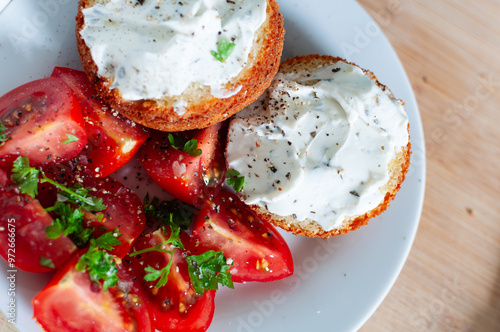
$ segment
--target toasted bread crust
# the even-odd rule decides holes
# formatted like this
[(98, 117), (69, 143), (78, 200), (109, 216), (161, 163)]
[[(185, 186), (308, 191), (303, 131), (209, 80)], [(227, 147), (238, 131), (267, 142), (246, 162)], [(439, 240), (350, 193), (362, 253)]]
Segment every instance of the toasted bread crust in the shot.
[[(311, 219), (307, 219), (303, 221), (299, 221), (290, 216), (282, 216), (271, 213), (264, 208), (258, 205), (250, 205), (250, 208), (261, 218), (296, 235), (327, 238), (349, 232), (357, 229), (362, 226), (367, 224), (368, 220), (376, 216), (385, 211), (395, 196), (405, 178), (410, 164), (411, 148), (410, 140), (401, 150), (389, 164), (390, 175), (390, 179), (383, 187), (379, 188), (385, 195), (384, 200), (375, 208), (362, 215), (358, 215), (344, 220), (341, 228), (326, 231), (315, 221)], [(341, 61), (353, 65), (357, 65), (340, 58), (331, 56), (317, 55), (307, 55), (292, 58), (282, 63), (280, 68), (280, 72), (300, 71), (319, 67), (332, 64)], [(372, 72), (363, 69), (364, 73), (394, 100), (396, 99), (390, 90), (384, 85), (380, 83)]]
[[(279, 7), (275, 0), (267, 0), (267, 19), (257, 32), (247, 65), (239, 75), (233, 79), (224, 87), (228, 90), (232, 90), (241, 86), (241, 90), (233, 96), (225, 99), (216, 98), (211, 95), (208, 87), (193, 83), (181, 96), (165, 97), (159, 100), (144, 100), (132, 101), (124, 100), (117, 89), (109, 90), (110, 82), (105, 78), (98, 75), (98, 69), (84, 40), (79, 36), (84, 24), (84, 18), (82, 10), (100, 1), (92, 0), (80, 0), (78, 13), (76, 19), (76, 40), (83, 67), (100, 96), (116, 110), (128, 118), (147, 127), (165, 131), (181, 131), (208, 127), (224, 120), (244, 108), (258, 98), (271, 83), (274, 76), (279, 69), (284, 39), (284, 29), (282, 16), (279, 12)], [(173, 106), (175, 102), (182, 99), (187, 102), (186, 111), (181, 117), (176, 113)]]

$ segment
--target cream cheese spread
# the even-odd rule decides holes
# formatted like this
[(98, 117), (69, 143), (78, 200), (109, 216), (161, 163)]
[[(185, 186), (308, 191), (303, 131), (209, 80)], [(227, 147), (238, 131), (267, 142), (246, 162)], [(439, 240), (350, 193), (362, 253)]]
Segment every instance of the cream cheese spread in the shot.
[[(98, 68), (98, 74), (112, 81), (110, 88), (119, 90), (126, 100), (159, 99), (163, 97), (180, 95), (194, 82), (210, 87), (213, 95), (219, 98), (227, 98), (237, 93), (241, 88), (230, 91), (224, 90), (223, 86), (239, 74), (246, 65), (256, 32), (266, 20), (266, 0), (241, 1), (209, 0), (108, 0), (83, 10), (84, 26), (80, 33), (82, 38), (90, 49), (91, 55)], [(217, 51), (220, 42), (234, 43), (235, 47), (224, 62), (217, 60), (210, 52)]]
[(389, 181), (389, 163), (408, 143), (408, 119), (400, 101), (395, 101), (356, 66), (339, 62), (332, 65), (319, 68), (312, 73), (298, 72), (277, 75), (268, 91), (255, 102), (239, 113), (230, 122), (226, 152), (228, 168), (239, 171), (245, 180), (241, 194), (247, 204), (257, 204), (276, 214), (283, 216), (292, 216), (298, 220), (311, 219), (317, 221), (325, 231), (341, 228), (344, 219), (363, 214), (373, 209), (383, 201), (385, 195), (378, 189)]

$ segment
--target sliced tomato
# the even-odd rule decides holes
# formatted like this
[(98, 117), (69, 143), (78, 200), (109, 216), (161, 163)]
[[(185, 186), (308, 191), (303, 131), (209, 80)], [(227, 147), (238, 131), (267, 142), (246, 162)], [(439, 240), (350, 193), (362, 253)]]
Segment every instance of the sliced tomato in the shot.
[[(91, 188), (90, 193), (94, 196), (103, 199), (103, 203), (107, 208), (102, 211), (94, 213), (88, 212), (85, 217), (87, 221), (87, 227), (94, 227), (95, 230), (93, 234), (96, 238), (109, 231), (114, 231), (116, 228), (122, 235), (118, 238), (122, 243), (116, 246), (111, 253), (121, 258), (125, 256), (132, 246), (134, 242), (141, 234), (144, 230), (146, 222), (142, 201), (136, 194), (121, 183), (109, 177), (99, 178), (87, 177), (83, 182), (84, 187)], [(102, 220), (99, 216), (100, 214), (104, 215)]]
[(44, 209), (37, 200), (25, 194), (20, 193), (19, 188), (7, 176), (6, 172), (0, 169), (0, 254), (9, 264), (13, 264), (19, 269), (31, 272), (45, 272), (53, 270), (66, 262), (77, 249), (71, 240), (67, 236), (62, 236), (56, 239), (49, 239), (46, 235), (46, 227), (52, 224), (53, 219)]
[(5, 128), (2, 134), (5, 138), (4, 142), (0, 144), (0, 169), (9, 170), (12, 166), (12, 162), (20, 155), (29, 157), (31, 166), (39, 166), (44, 163), (59, 162), (76, 156), (86, 146), (87, 140), (82, 113), (78, 100), (69, 86), (61, 80), (56, 78), (44, 78), (23, 85), (9, 92), (0, 98), (0, 122)]
[(170, 145), (168, 138), (169, 133), (155, 131), (152, 136), (146, 143), (141, 151), (141, 157), (143, 166), (151, 177), (158, 185), (178, 199), (186, 203), (194, 205), (200, 205), (204, 191), (208, 188), (217, 186), (222, 176), (224, 164), (222, 160), (221, 146), (218, 133), (223, 125), (219, 123), (211, 127), (199, 130), (182, 133), (175, 133), (171, 135), (180, 135), (186, 140), (195, 139), (202, 152), (200, 156), (195, 157), (185, 152), (180, 148), (176, 149)]
[[(122, 263), (129, 268), (138, 280), (142, 281), (142, 287), (150, 304), (155, 319), (154, 326), (157, 331), (205, 331), (209, 326), (212, 320), (214, 312), (214, 301), (215, 291), (207, 291), (202, 295), (198, 295), (191, 284), (184, 251), (166, 244), (161, 249), (173, 251), (173, 255), (164, 252), (150, 251), (133, 257), (127, 256)], [(147, 234), (138, 239), (131, 252), (135, 252), (156, 246), (167, 241), (169, 237), (160, 229), (153, 233)], [(157, 270), (164, 268), (172, 261), (166, 285), (161, 287), (156, 287), (158, 281), (144, 281), (146, 273), (145, 269), (149, 266)]]
[(60, 67), (55, 67), (51, 77), (60, 78), (72, 88), (78, 98), (84, 116), (87, 135), (88, 139), (88, 144), (82, 153), (87, 156), (89, 163), (89, 167), (97, 177), (101, 177), (109, 175), (130, 161), (148, 137), (149, 135), (145, 128), (111, 110), (100, 98), (84, 72), (68, 68)]
[(233, 194), (226, 192), (220, 192), (217, 196), (206, 201), (196, 219), (192, 235), (192, 240), (188, 248), (193, 254), (198, 255), (209, 250), (223, 251), (224, 256), (233, 260), (233, 265), (230, 270), (234, 282), (255, 281), (261, 281), (266, 282), (281, 279), (293, 274), (294, 268), (291, 253), (285, 241), (275, 228), (265, 221), (260, 219)]
[(34, 316), (43, 329), (48, 332), (63, 331), (80, 331), (99, 332), (103, 331), (112, 332), (116, 331), (145, 332), (153, 331), (151, 324), (152, 318), (142, 293), (137, 284), (122, 265), (118, 265), (118, 281), (117, 286), (104, 291), (91, 281), (87, 272), (79, 272), (74, 268), (81, 254), (74, 255), (72, 259), (57, 272), (49, 283), (33, 300)]
[[(94, 212), (84, 211), (84, 218), (87, 223), (83, 226), (88, 228), (93, 227), (94, 231), (92, 235), (96, 238), (107, 232), (112, 232), (116, 229), (122, 234), (119, 238), (121, 244), (116, 246), (111, 253), (121, 258), (129, 251), (133, 243), (141, 234), (144, 230), (146, 224), (146, 220), (141, 199), (132, 191), (120, 182), (108, 176), (101, 178), (95, 178), (92, 172), (88, 170), (88, 163), (84, 156), (59, 164), (46, 165), (43, 169), (46, 175), (50, 178), (68, 187), (79, 185), (87, 189), (91, 195), (102, 199), (102, 203), (106, 206), (105, 210)], [(39, 186), (40, 190), (45, 196), (43, 200), (44, 206), (48, 207), (54, 205), (58, 191), (53, 187)]]

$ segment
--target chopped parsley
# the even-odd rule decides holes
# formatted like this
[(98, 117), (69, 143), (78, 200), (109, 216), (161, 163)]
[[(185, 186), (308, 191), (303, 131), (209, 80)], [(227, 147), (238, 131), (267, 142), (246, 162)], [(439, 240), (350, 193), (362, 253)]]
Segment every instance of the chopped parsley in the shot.
[[(66, 202), (80, 206), (84, 210), (95, 212), (104, 210), (106, 207), (102, 202), (102, 198), (99, 198), (89, 195), (88, 190), (78, 185), (72, 188), (68, 188), (49, 178), (45, 175), (43, 171), (34, 167), (30, 167), (29, 160), (27, 157), (18, 157), (14, 162), (12, 172), (13, 172), (12, 177), (14, 181), (18, 183), (22, 193), (28, 194), (34, 198), (38, 192), (38, 183), (49, 183), (59, 189), (61, 195), (67, 198)], [(40, 173), (42, 177), (40, 180)]]
[(47, 212), (55, 212), (58, 216), (52, 223), (50, 226), (46, 227), (46, 236), (51, 239), (56, 239), (63, 235), (70, 237), (77, 247), (82, 248), (87, 244), (94, 229), (95, 228), (83, 228), (83, 220), (84, 214), (80, 208), (74, 208), (70, 205), (58, 201), (54, 206), (46, 209)]
[(12, 172), (13, 172), (12, 177), (13, 180), (18, 183), (22, 193), (29, 195), (34, 198), (38, 193), (38, 186), (40, 170), (30, 166), (28, 157), (18, 157), (14, 162)]
[(174, 149), (183, 151), (194, 157), (198, 157), (202, 154), (202, 150), (198, 148), (198, 143), (196, 139), (187, 140), (178, 135), (169, 134), (168, 136), (168, 140), (170, 144)]
[(62, 142), (62, 144), (67, 144), (79, 141), (79, 138), (71, 134), (66, 134), (66, 135), (68, 139)]
[(5, 133), (6, 128), (4, 124), (1, 121), (0, 124), (0, 146), (5, 142), (7, 141), (7, 135)]
[(55, 268), (55, 266), (53, 262), (50, 258), (48, 258), (41, 256), (39, 262), (40, 266), (42, 266), (50, 268)]
[(72, 187), (69, 188), (64, 186), (49, 178), (42, 172), (42, 179), (39, 181), (43, 183), (45, 182), (49, 183), (56, 187), (60, 190), (59, 194), (67, 198), (65, 202), (74, 204), (81, 207), (83, 209), (88, 211), (95, 212), (101, 211), (106, 209), (106, 206), (101, 202), (103, 202), (102, 198), (98, 198), (89, 194), (89, 191), (80, 184), (78, 183)]
[(195, 207), (177, 200), (167, 201), (161, 201), (155, 196), (150, 202), (149, 198), (149, 194), (147, 194), (144, 199), (144, 205), (146, 217), (158, 221), (163, 225), (170, 226), (174, 228), (179, 227), (185, 230), (190, 226), (195, 212)]
[(172, 263), (172, 259), (170, 259), (166, 266), (163, 268), (159, 270), (157, 270), (150, 266), (147, 266), (144, 271), (148, 273), (144, 275), (144, 280), (149, 281), (153, 281), (158, 280), (158, 281), (155, 286), (157, 289), (166, 285), (168, 281), (168, 275), (169, 275)]
[(217, 52), (212, 50), (211, 53), (214, 58), (223, 63), (230, 56), (233, 51), (235, 47), (235, 43), (230, 43), (226, 40), (225, 39), (221, 39), (217, 44)]
[(105, 291), (110, 287), (116, 286), (118, 279), (117, 272), (118, 272), (116, 263), (114, 260), (112, 255), (105, 251), (105, 249), (112, 248), (113, 245), (122, 243), (117, 239), (113, 233), (107, 233), (96, 239), (92, 238), (90, 241), (90, 245), (88, 251), (80, 257), (75, 267), (76, 271), (83, 272), (88, 271), (91, 281), (98, 284), (102, 279), (103, 283), (103, 290)]
[(192, 284), (197, 294), (203, 294), (207, 290), (217, 290), (219, 283), (230, 288), (234, 288), (233, 282), (230, 274), (228, 271), (232, 264), (228, 264), (226, 259), (221, 251), (217, 252), (211, 250), (199, 255), (187, 256), (186, 260), (188, 264), (188, 268)]
[(233, 187), (233, 189), (237, 192), (242, 190), (244, 184), (245, 178), (244, 176), (238, 176), (240, 175), (239, 171), (235, 170), (227, 170), (225, 174), (227, 184)]

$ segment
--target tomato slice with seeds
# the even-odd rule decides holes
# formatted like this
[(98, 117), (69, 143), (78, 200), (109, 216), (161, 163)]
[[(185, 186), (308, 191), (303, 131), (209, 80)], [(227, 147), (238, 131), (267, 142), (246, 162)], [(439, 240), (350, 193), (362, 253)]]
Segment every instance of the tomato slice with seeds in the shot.
[(85, 126), (88, 139), (88, 144), (82, 153), (87, 156), (89, 163), (89, 169), (98, 177), (103, 177), (112, 173), (120, 168), (131, 160), (148, 137), (149, 135), (145, 128), (111, 110), (100, 98), (88, 78), (84, 72), (68, 68), (60, 67), (55, 67), (51, 77), (56, 77), (61, 79), (68, 84), (75, 93), (78, 98), (83, 114), (85, 121)]
[[(77, 184), (88, 190), (88, 194), (102, 199), (102, 203), (107, 207), (103, 211), (91, 212), (83, 210), (84, 214), (85, 223), (84, 227), (88, 228), (93, 227), (95, 231), (91, 234), (96, 238), (107, 232), (112, 232), (116, 229), (122, 235), (118, 238), (122, 243), (119, 245), (115, 246), (111, 253), (121, 258), (125, 256), (132, 246), (133, 242), (139, 237), (144, 230), (146, 224), (146, 220), (141, 199), (135, 193), (120, 182), (110, 177), (95, 178), (93, 173), (88, 168), (88, 162), (85, 156), (81, 156), (60, 164), (54, 164), (43, 167), (45, 174), (50, 178), (68, 187), (71, 187)], [(45, 207), (53, 206), (56, 201), (58, 192), (55, 187), (39, 186), (44, 192), (43, 202)]]
[(5, 128), (2, 134), (5, 138), (4, 142), (0, 144), (0, 168), (8, 171), (12, 166), (13, 161), (19, 156), (27, 156), (30, 160), (31, 166), (39, 166), (45, 163), (60, 162), (75, 157), (83, 149), (87, 142), (87, 136), (85, 131), (83, 117), (78, 100), (69, 86), (61, 80), (56, 78), (44, 78), (23, 85), (9, 92), (0, 98), (0, 122)]
[[(122, 235), (118, 238), (122, 243), (114, 247), (111, 253), (121, 258), (125, 256), (132, 246), (134, 242), (141, 234), (144, 230), (146, 222), (142, 201), (134, 192), (121, 183), (109, 177), (99, 178), (88, 177), (83, 181), (83, 185), (91, 189), (90, 193), (94, 196), (103, 199), (103, 203), (107, 208), (102, 211), (94, 213), (87, 212), (85, 218), (87, 223), (86, 227), (94, 227), (93, 236), (96, 238), (107, 232), (117, 229)], [(104, 215), (103, 219), (98, 218), (100, 214)]]
[[(62, 236), (56, 239), (49, 239), (46, 235), (46, 227), (52, 224), (53, 219), (44, 209), (37, 200), (28, 195), (20, 193), (18, 186), (8, 178), (6, 172), (0, 169), (0, 255), (7, 261), (14, 264), (19, 269), (31, 272), (45, 272), (53, 270), (66, 262), (77, 249), (71, 240), (67, 236)], [(10, 262), (9, 258), (16, 258)]]
[(122, 265), (118, 265), (118, 281), (117, 286), (104, 291), (97, 284), (93, 284), (87, 272), (79, 272), (74, 268), (83, 251), (79, 254), (74, 255), (72, 259), (57, 272), (49, 283), (33, 300), (34, 316), (43, 329), (48, 332), (63, 331), (92, 331), (99, 332), (103, 331), (112, 332), (116, 331), (143, 332), (153, 331), (151, 324), (152, 318), (144, 297), (136, 282)]
[(242, 203), (236, 195), (226, 192), (220, 192), (217, 196), (206, 201), (197, 217), (193, 227), (192, 240), (188, 248), (193, 254), (198, 255), (209, 250), (223, 251), (224, 256), (233, 260), (233, 265), (230, 270), (234, 282), (257, 281), (267, 282), (284, 278), (293, 274), (294, 268), (291, 253), (284, 239), (274, 227), (267, 222), (258, 218), (247, 206)]
[(176, 133), (172, 135), (181, 135), (185, 140), (196, 139), (199, 148), (203, 153), (199, 156), (195, 157), (183, 151), (182, 148), (176, 149), (171, 146), (168, 139), (169, 133), (155, 131), (146, 143), (141, 151), (141, 158), (143, 166), (151, 177), (158, 185), (178, 199), (186, 203), (199, 206), (203, 201), (202, 197), (206, 190), (217, 187), (221, 179), (224, 166), (219, 135), (222, 125), (219, 123), (211, 127), (199, 130), (182, 133)]
[[(133, 257), (127, 256), (123, 259), (123, 264), (129, 268), (138, 280), (140, 280), (155, 319), (154, 326), (157, 331), (205, 331), (209, 326), (212, 320), (214, 312), (214, 301), (215, 291), (207, 291), (202, 295), (197, 295), (191, 283), (187, 264), (185, 260), (185, 251), (166, 244), (161, 249), (173, 251), (173, 254), (155, 251), (150, 251)], [(143, 236), (135, 243), (131, 252), (135, 252), (156, 246), (167, 241), (168, 237), (161, 229)], [(164, 268), (172, 259), (167, 285), (157, 288), (157, 281), (144, 281), (146, 273), (145, 268), (150, 266), (157, 270)]]

